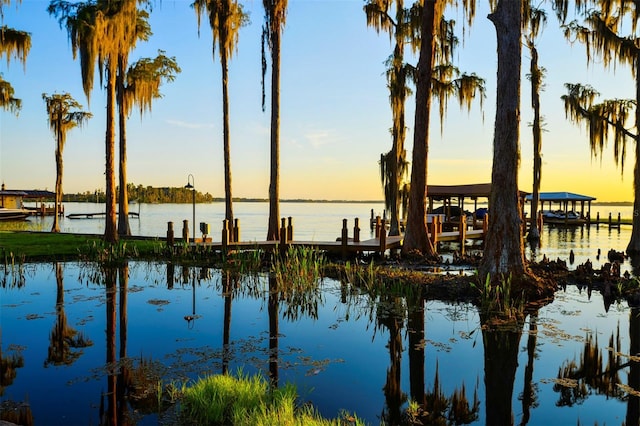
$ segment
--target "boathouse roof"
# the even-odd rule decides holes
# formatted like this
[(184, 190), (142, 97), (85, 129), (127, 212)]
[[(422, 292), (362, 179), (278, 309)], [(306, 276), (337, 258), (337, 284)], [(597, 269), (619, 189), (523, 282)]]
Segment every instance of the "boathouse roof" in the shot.
[[(478, 184), (446, 185), (428, 185), (427, 190), (427, 196), (436, 199), (440, 199), (453, 197), (468, 198), (479, 198), (484, 197), (488, 198), (490, 195), (491, 183), (482, 183)], [(519, 191), (521, 197), (525, 196), (529, 192)]]
[[(570, 192), (540, 192), (540, 200), (543, 201), (559, 202), (568, 201), (593, 201), (597, 198), (589, 196), (578, 194)], [(531, 201), (531, 195), (526, 195), (526, 201)]]

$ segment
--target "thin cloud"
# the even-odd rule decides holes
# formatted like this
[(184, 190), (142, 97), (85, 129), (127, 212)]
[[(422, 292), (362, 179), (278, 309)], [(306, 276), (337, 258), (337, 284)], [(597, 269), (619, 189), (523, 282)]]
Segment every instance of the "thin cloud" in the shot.
[(209, 123), (192, 123), (184, 121), (176, 120), (167, 120), (167, 123), (174, 126), (183, 128), (194, 129), (210, 128), (214, 128), (214, 125)]

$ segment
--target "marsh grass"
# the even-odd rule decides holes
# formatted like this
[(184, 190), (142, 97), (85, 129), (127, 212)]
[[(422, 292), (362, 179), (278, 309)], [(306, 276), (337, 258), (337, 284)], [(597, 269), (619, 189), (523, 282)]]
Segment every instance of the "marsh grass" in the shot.
[(342, 413), (342, 418), (331, 420), (322, 418), (310, 405), (298, 406), (297, 401), (297, 391), (294, 385), (288, 384), (283, 387), (273, 389), (261, 375), (249, 376), (239, 370), (236, 377), (225, 375), (217, 375), (201, 378), (192, 385), (183, 387), (180, 414), (183, 421), (189, 424), (228, 425), (311, 425), (359, 425), (363, 424), (359, 419), (346, 413)]
[(265, 254), (264, 250), (256, 248), (252, 250), (243, 250), (231, 252), (227, 254), (223, 254), (221, 269), (237, 273), (240, 275), (254, 276), (264, 269), (265, 258)]
[(495, 284), (492, 284), (491, 277), (487, 274), (484, 285), (476, 284), (471, 281), (471, 286), (480, 292), (480, 309), (482, 313), (486, 314), (490, 317), (511, 319), (520, 318), (524, 315), (524, 296), (514, 297), (511, 284), (512, 280), (511, 275), (503, 277)]
[(289, 289), (301, 290), (316, 287), (322, 276), (321, 273), (325, 261), (325, 257), (320, 251), (309, 248), (293, 246), (289, 246), (287, 252), (282, 256), (274, 256), (271, 271), (275, 276), (278, 284), (278, 288), (282, 290)]

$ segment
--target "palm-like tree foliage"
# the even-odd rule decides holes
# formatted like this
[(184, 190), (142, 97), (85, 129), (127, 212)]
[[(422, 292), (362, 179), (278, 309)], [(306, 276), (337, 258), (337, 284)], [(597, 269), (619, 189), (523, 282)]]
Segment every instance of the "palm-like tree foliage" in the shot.
[[(403, 178), (406, 174), (406, 152), (404, 148), (404, 142), (406, 137), (405, 114), (405, 100), (411, 93), (408, 84), (411, 80), (413, 68), (404, 62), (404, 47), (415, 31), (417, 23), (411, 10), (405, 10), (403, 0), (369, 0), (364, 7), (367, 25), (372, 27), (378, 32), (388, 32), (390, 38), (394, 43), (393, 53), (386, 62), (387, 70), (387, 84), (393, 120), (391, 131), (392, 137), (392, 148), (388, 153), (381, 156), (380, 167), (380, 173), (385, 195), (385, 207), (390, 213), (390, 224), (389, 235), (400, 235), (400, 230), (399, 208), (400, 204), (400, 190)], [(391, 8), (395, 8), (395, 15), (391, 16)]]
[(228, 93), (228, 62), (237, 48), (239, 32), (240, 28), (248, 23), (248, 16), (243, 10), (242, 5), (233, 0), (196, 0), (193, 5), (197, 15), (199, 29), (201, 15), (207, 14), (212, 31), (213, 41), (213, 52), (214, 56), (217, 41), (222, 73), (223, 111), (223, 143), (225, 190), (225, 219), (229, 220), (229, 223), (233, 223), (232, 188), (232, 180), (230, 150), (229, 98)]
[[(613, 142), (614, 160), (623, 172), (627, 150), (627, 141), (635, 141), (634, 194), (634, 211), (640, 211), (640, 130), (640, 110), (637, 105), (640, 101), (640, 67), (638, 61), (640, 57), (640, 48), (637, 44), (640, 15), (640, 5), (636, 2), (617, 0), (598, 1), (597, 0), (576, 2), (576, 11), (584, 13), (584, 26), (575, 20), (564, 26), (566, 38), (578, 40), (585, 45), (588, 62), (600, 59), (606, 68), (620, 64), (629, 66), (636, 80), (635, 98), (605, 100), (599, 103), (593, 103), (598, 94), (592, 87), (578, 84), (566, 84), (567, 94), (562, 97), (567, 117), (576, 123), (582, 123), (587, 127), (592, 156), (601, 155), (608, 141)], [(627, 247), (627, 254), (640, 254), (640, 216), (634, 214), (631, 239)], [(568, 5), (566, 0), (557, 0), (560, 9), (564, 14), (560, 16), (565, 18)], [(631, 31), (625, 36), (621, 35), (621, 31)]]
[(116, 194), (114, 158), (115, 158), (115, 123), (116, 81), (119, 65), (122, 72), (122, 62), (136, 43), (141, 34), (139, 26), (141, 14), (137, 7), (139, 2), (146, 4), (146, 0), (99, 0), (76, 3), (62, 0), (52, 0), (48, 8), (49, 13), (57, 17), (61, 25), (65, 24), (71, 42), (74, 60), (79, 53), (84, 93), (89, 101), (94, 81), (94, 65), (98, 67), (101, 82), (106, 72), (107, 105), (105, 145), (106, 219), (104, 238), (108, 242), (116, 242), (118, 238), (116, 223)]
[(7, 64), (9, 65), (12, 58), (18, 59), (24, 66), (26, 62), (26, 58), (31, 48), (31, 40), (30, 33), (10, 28), (5, 25), (0, 27), (0, 56), (6, 56)]
[[(2, 25), (0, 28), (0, 58), (5, 55), (8, 67), (12, 58), (18, 59), (24, 67), (26, 64), (26, 58), (31, 47), (31, 38), (30, 33), (18, 30)], [(0, 74), (0, 108), (13, 113), (17, 114), (21, 108), (22, 104), (20, 99), (14, 97), (14, 90), (10, 83), (4, 80)], [(2, 7), (11, 3), (11, 0), (0, 0), (0, 18), (4, 17)]]
[(82, 105), (80, 104), (67, 93), (48, 95), (46, 93), (41, 96), (45, 102), (49, 126), (56, 140), (56, 148), (55, 152), (56, 166), (56, 177), (54, 218), (51, 231), (60, 232), (58, 219), (59, 215), (59, 205), (62, 199), (63, 152), (68, 131), (78, 126), (82, 126), (88, 119), (92, 117), (91, 113), (82, 111)]
[(279, 123), (280, 101), (280, 43), (282, 31), (285, 25), (288, 0), (262, 0), (265, 12), (265, 20), (262, 33), (262, 98), (263, 110), (265, 106), (265, 80), (267, 65), (265, 46), (268, 46), (271, 53), (271, 122), (270, 145), (270, 173), (269, 196), (269, 212), (267, 240), (278, 240), (279, 226), (279, 142), (280, 129)]
[[(440, 125), (442, 129), (449, 98), (456, 97), (460, 107), (470, 108), (472, 99), (479, 97), (481, 105), (484, 97), (484, 80), (473, 74), (464, 74), (451, 64), (458, 41), (454, 34), (454, 22), (443, 18), (445, 7), (456, 2), (425, 0), (422, 4), (416, 3), (412, 9), (412, 14), (418, 16), (420, 22), (419, 33), (413, 41), (414, 48), (420, 47), (418, 65), (414, 72), (414, 79), (416, 83), (416, 101), (411, 175), (406, 230), (403, 245), (403, 253), (419, 253), (430, 257), (435, 255), (435, 250), (428, 237), (425, 205), (427, 193), (427, 168), (431, 101), (434, 97), (439, 103)], [(468, 25), (472, 22), (475, 11), (475, 3), (471, 0), (465, 0), (463, 5)]]
[(14, 90), (10, 83), (2, 78), (2, 76), (0, 73), (0, 107), (5, 110), (16, 114), (20, 111), (22, 104), (21, 99), (15, 98), (14, 95)]

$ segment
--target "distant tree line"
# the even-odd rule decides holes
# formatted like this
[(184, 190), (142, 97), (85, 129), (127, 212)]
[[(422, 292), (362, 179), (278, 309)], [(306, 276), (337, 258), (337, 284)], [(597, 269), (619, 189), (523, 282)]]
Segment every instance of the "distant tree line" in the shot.
[[(128, 200), (135, 201), (141, 203), (193, 203), (193, 198), (192, 190), (182, 187), (154, 187), (150, 186), (136, 185), (129, 183), (127, 187)], [(72, 194), (64, 194), (63, 200), (70, 202), (92, 202), (103, 203), (106, 196), (104, 190), (98, 190)], [(203, 194), (196, 190), (196, 203), (210, 203), (214, 201), (213, 195), (207, 193)]]

